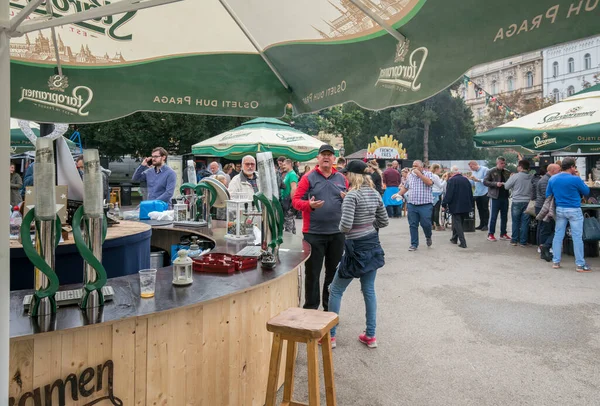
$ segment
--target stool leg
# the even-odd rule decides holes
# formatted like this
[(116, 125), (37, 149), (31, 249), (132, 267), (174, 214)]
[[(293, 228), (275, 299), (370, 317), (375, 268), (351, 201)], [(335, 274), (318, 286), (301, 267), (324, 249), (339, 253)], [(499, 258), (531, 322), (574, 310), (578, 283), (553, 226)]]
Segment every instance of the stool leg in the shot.
[(287, 343), (286, 362), (285, 373), (285, 377), (283, 399), (283, 403), (292, 401), (292, 399), (294, 388), (294, 374), (297, 342), (293, 341), (289, 341), (288, 339)]
[(324, 378), (326, 393), (326, 406), (337, 406), (336, 398), (334, 377), (333, 364), (332, 352), (331, 343), (331, 336), (329, 331), (322, 339), (322, 350), (323, 362)]
[(309, 402), (309, 406), (320, 406), (320, 395), (319, 378), (318, 355), (318, 341), (314, 339), (309, 339), (307, 343), (308, 376)]
[(276, 402), (277, 388), (278, 379), (279, 375), (279, 368), (281, 359), (282, 351), (282, 340), (280, 334), (274, 334), (271, 355), (268, 378), (266, 398), (265, 402), (265, 406), (275, 406)]

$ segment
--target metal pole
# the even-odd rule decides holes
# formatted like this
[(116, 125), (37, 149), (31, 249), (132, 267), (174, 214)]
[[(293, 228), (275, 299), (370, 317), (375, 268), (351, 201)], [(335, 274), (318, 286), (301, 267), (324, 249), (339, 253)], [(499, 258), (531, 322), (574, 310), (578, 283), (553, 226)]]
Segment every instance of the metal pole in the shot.
[[(9, 340), (10, 284), (9, 238), (8, 233), (0, 231), (0, 365), (0, 399), (9, 399)], [(10, 37), (8, 32), (0, 29), (0, 107), (0, 150), (7, 160), (2, 166), (7, 167), (10, 161), (10, 56), (9, 51)], [(9, 26), (9, 0), (0, 0), (0, 25)], [(9, 218), (7, 210), (4, 215), (0, 217), (0, 230), (9, 230)], [(0, 193), (0, 207), (8, 208), (10, 204), (9, 193)], [(0, 190), (8, 191), (10, 187), (9, 176), (0, 177)]]
[[(56, 236), (55, 233), (55, 220), (39, 220), (39, 233), (36, 239), (36, 246), (37, 250), (42, 256), (45, 262), (53, 269), (55, 269), (55, 249), (54, 245)], [(47, 276), (37, 269), (35, 271), (35, 285), (34, 287), (36, 291), (42, 290), (48, 288), (49, 282)], [(38, 316), (46, 316), (52, 314), (52, 309), (50, 299), (48, 297), (41, 299), (38, 311)], [(33, 306), (31, 306), (29, 311), (33, 310)]]

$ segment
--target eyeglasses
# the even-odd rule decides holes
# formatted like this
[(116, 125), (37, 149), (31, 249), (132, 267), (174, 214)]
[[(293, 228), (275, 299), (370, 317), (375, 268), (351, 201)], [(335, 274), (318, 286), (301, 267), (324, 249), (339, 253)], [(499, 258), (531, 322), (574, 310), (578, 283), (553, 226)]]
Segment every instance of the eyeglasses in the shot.
[(150, 157), (155, 158), (160, 158), (163, 156), (160, 155), (156, 156), (158, 155), (153, 155)]
[(256, 166), (256, 164), (254, 163), (244, 163), (245, 166)]

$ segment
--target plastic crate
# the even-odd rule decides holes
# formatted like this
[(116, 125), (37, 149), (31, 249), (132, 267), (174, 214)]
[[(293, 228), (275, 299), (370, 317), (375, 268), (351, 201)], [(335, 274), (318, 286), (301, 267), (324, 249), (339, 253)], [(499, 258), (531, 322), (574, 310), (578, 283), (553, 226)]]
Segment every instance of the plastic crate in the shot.
[(239, 271), (254, 269), (257, 267), (258, 262), (258, 258), (254, 257), (247, 257), (216, 253), (208, 254), (196, 259), (193, 259), (193, 270), (197, 272), (216, 273), (226, 273), (230, 274)]

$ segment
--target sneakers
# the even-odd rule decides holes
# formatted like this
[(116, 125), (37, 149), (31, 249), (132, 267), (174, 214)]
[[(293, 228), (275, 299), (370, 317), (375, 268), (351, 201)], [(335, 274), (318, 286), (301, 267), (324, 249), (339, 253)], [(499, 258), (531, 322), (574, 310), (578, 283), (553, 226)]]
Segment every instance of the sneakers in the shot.
[(578, 265), (576, 269), (577, 272), (583, 273), (587, 273), (592, 271), (592, 270), (587, 263), (583, 265)]
[(511, 241), (510, 244), (512, 246), (516, 246), (519, 244), (515, 241)]
[(486, 226), (485, 226), (481, 228), (481, 231), (488, 231), (488, 227)]
[(552, 261), (552, 255), (550, 252), (550, 251), (549, 247), (543, 246), (541, 246), (540, 249), (540, 258), (548, 262)]
[[(336, 337), (331, 337), (331, 349), (336, 348)], [(322, 339), (321, 338), (318, 342), (318, 345), (322, 345)]]
[(554, 262), (556, 263), (553, 263), (552, 267), (553, 269), (557, 269), (561, 268), (561, 266), (559, 262)]
[(360, 342), (361, 342), (366, 345), (370, 348), (377, 348), (377, 344), (376, 337), (368, 337), (365, 332), (361, 333), (358, 338)]
[(497, 240), (494, 235), (495, 234), (488, 234), (487, 240), (492, 242), (496, 242)]
[(500, 240), (506, 240), (510, 241), (511, 240), (511, 236), (510, 238), (507, 234), (504, 234), (500, 236)]
[(418, 247), (414, 246), (411, 245), (408, 250), (411, 251), (415, 251), (418, 249), (416, 248)]
[(433, 246), (432, 245), (432, 239), (430, 238), (426, 238), (426, 245), (429, 247)]

